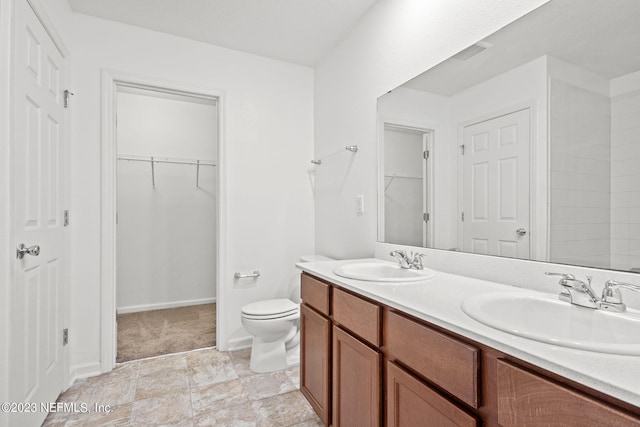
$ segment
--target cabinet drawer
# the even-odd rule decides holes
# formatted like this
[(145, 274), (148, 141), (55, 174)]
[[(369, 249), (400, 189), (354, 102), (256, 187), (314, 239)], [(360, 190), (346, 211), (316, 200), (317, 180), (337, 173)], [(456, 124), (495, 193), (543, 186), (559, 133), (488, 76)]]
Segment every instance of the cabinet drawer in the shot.
[(390, 311), (385, 311), (385, 320), (384, 342), (389, 354), (427, 379), (474, 408), (478, 408), (479, 349)]
[(363, 339), (376, 346), (381, 346), (381, 307), (336, 288), (333, 288), (333, 321), (351, 331)]
[(388, 427), (415, 427), (448, 426), (477, 427), (478, 423), (476, 419), (398, 366), (391, 362), (386, 362), (386, 402), (387, 408), (386, 415)]
[(303, 273), (301, 276), (301, 297), (304, 303), (312, 307), (321, 313), (329, 316), (330, 298), (330, 287), (329, 285), (314, 278), (313, 277)]
[(556, 383), (551, 380), (529, 372), (502, 360), (497, 360), (498, 420), (500, 425), (504, 427), (521, 426), (537, 427), (556, 425), (560, 422), (566, 427), (625, 426), (640, 426), (640, 421), (617, 408)]

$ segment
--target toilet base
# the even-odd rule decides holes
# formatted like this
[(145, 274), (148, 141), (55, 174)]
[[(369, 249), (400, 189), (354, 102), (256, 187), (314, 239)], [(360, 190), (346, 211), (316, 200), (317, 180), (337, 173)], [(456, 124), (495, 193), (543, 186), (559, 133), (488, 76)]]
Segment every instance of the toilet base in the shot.
[(299, 365), (300, 361), (300, 347), (299, 343), (287, 349), (284, 341), (266, 342), (262, 342), (258, 339), (254, 337), (254, 341), (252, 346), (250, 364), (250, 368), (253, 372), (260, 373), (272, 372), (291, 368)]

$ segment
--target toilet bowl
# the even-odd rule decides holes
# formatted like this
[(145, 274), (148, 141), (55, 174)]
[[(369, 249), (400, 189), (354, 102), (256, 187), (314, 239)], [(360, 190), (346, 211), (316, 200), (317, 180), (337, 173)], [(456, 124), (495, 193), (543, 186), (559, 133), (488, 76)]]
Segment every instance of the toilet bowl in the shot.
[[(290, 281), (289, 299), (273, 299), (260, 301), (248, 304), (241, 308), (241, 320), (244, 327), (253, 337), (250, 364), (250, 369), (255, 372), (260, 373), (270, 372), (285, 369), (299, 365), (300, 358), (299, 353), (299, 330), (300, 278), (298, 274)], [(314, 256), (301, 256), (301, 262), (322, 261), (330, 260), (330, 257)]]

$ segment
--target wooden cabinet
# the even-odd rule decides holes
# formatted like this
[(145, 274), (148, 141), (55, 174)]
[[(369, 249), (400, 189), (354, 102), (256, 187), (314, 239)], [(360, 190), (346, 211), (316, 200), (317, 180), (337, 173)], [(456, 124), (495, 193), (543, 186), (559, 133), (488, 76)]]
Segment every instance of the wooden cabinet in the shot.
[(498, 422), (503, 427), (515, 427), (519, 426), (538, 427), (557, 425), (561, 425), (565, 427), (588, 427), (640, 426), (640, 420), (612, 406), (559, 384), (549, 379), (530, 372), (503, 360), (497, 361)]
[(305, 273), (302, 277), (301, 335), (301, 390), (326, 425), (338, 427), (387, 425), (392, 426), (466, 427), (565, 426), (629, 426), (640, 427), (640, 408), (618, 400), (527, 363), (430, 323), (323, 281)]
[(384, 342), (389, 354), (414, 370), (428, 380), (472, 407), (477, 409), (479, 400), (478, 396), (479, 352), (478, 348), (436, 331), (424, 325), (393, 312), (385, 311)]
[(394, 363), (386, 361), (386, 425), (390, 427), (429, 427), (438, 426), (447, 427), (452, 426), (475, 427), (479, 424), (476, 419), (436, 392), (412, 375)]
[(380, 306), (338, 289), (334, 289), (333, 296), (332, 310), (334, 323), (342, 326), (365, 341), (375, 346), (381, 346), (381, 335), (382, 310)]
[(381, 354), (337, 326), (333, 326), (333, 425), (337, 427), (344, 426), (364, 427), (369, 426), (379, 426), (381, 413)]
[(331, 324), (329, 319), (321, 315), (303, 304), (300, 308), (301, 320), (301, 391), (305, 396), (324, 423), (328, 426), (330, 419), (330, 380), (331, 344), (330, 340)]
[(301, 304), (300, 309), (301, 347), (301, 374), (301, 391), (325, 425), (330, 425), (331, 397), (330, 389), (331, 349), (331, 323), (330, 319), (317, 312), (305, 304)]

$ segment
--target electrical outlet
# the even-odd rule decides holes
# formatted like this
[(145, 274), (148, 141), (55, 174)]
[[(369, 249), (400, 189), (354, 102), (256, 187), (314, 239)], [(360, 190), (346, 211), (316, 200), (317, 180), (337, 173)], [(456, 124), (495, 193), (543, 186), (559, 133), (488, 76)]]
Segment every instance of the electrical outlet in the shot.
[(361, 215), (364, 213), (364, 200), (363, 195), (359, 195), (357, 196), (356, 197), (356, 214)]

